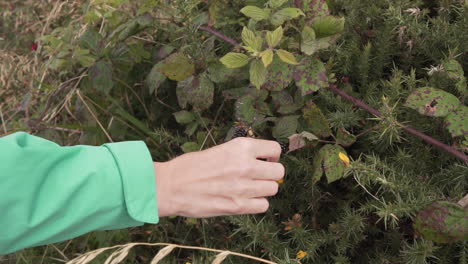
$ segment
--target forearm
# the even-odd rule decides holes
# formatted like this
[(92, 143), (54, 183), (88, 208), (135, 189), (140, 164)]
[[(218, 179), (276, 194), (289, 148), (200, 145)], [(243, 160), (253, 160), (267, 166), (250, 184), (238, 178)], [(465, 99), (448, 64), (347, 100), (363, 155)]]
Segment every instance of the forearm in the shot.
[(94, 230), (113, 229), (142, 225), (144, 223), (155, 223), (159, 222), (156, 196), (155, 171), (149, 152), (143, 142), (126, 142), (107, 144), (99, 147), (85, 146), (61, 147), (54, 143), (23, 133), (17, 133), (0, 139), (0, 232), (0, 254), (5, 254), (24, 248), (66, 240)]

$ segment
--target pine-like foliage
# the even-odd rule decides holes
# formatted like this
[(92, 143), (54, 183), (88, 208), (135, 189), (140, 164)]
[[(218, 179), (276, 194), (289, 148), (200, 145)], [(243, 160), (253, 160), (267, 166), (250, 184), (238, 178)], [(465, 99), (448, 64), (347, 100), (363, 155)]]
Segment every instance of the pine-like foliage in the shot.
[[(83, 69), (89, 70), (79, 86), (91, 101), (90, 106), (105, 123), (108, 133), (116, 140), (145, 139), (155, 160), (166, 160), (180, 154), (210, 147), (228, 138), (247, 135), (246, 131), (234, 128), (235, 115), (244, 117), (252, 113), (241, 107), (250, 105), (269, 120), (252, 126), (261, 137), (280, 139), (282, 121), (294, 119), (294, 130), (312, 132), (321, 139), (282, 156), (281, 161), (286, 166), (286, 176), (277, 196), (271, 198), (271, 206), (267, 214), (194, 219), (178, 217), (162, 219), (158, 225), (141, 227), (133, 230), (95, 233), (86, 238), (76, 239), (71, 245), (59, 244), (58, 248), (68, 247), (77, 252), (129, 241), (160, 241), (231, 250), (270, 259), (278, 263), (375, 263), (379, 264), (410, 263), (467, 264), (468, 248), (466, 242), (436, 243), (419, 235), (413, 227), (415, 216), (427, 205), (440, 200), (456, 202), (463, 197), (468, 189), (468, 165), (404, 131), (403, 126), (410, 125), (438, 140), (467, 153), (467, 137), (452, 137), (445, 127), (443, 120), (424, 116), (404, 105), (406, 99), (416, 88), (429, 86), (449, 92), (466, 105), (467, 93), (438, 66), (450, 59), (457, 60), (466, 75), (468, 71), (468, 3), (460, 0), (335, 0), (269, 1), (290, 5), (308, 3), (321, 12), (326, 1), (331, 14), (347, 19), (343, 30), (334, 46), (320, 50), (315, 56), (322, 61), (329, 80), (340, 89), (379, 110), (383, 116), (376, 117), (340, 97), (325, 87), (304, 96), (296, 93), (296, 84), (289, 84), (269, 99), (267, 91), (249, 85), (249, 70), (226, 69), (219, 59), (230, 52), (240, 52), (240, 48), (200, 28), (207, 25), (240, 42), (243, 28), (264, 27), (271, 31), (276, 30), (264, 21), (253, 22), (238, 11), (247, 5), (263, 7), (268, 1), (179, 0), (173, 1), (138, 0), (139, 6), (126, 3), (118, 10), (121, 1), (102, 1), (116, 6), (101, 6), (84, 17), (88, 32), (76, 39), (73, 32), (81, 31), (81, 25), (71, 24), (44, 38), (46, 54), (56, 54), (63, 45), (78, 45), (89, 50), (95, 49), (99, 56), (76, 51), (71, 60), (53, 57), (48, 61), (57, 80), (83, 73)], [(327, 174), (324, 164), (321, 146), (336, 141), (351, 160), (332, 183), (317, 176), (317, 166)], [(79, 139), (81, 143), (100, 144), (108, 140), (78, 98), (73, 108), (77, 121), (72, 124), (86, 131)], [(175, 251), (168, 263), (209, 263), (210, 254)], [(154, 253), (139, 248), (130, 263), (146, 263)], [(297, 121), (294, 115), (304, 104), (308, 107), (304, 115), (315, 113), (312, 127), (307, 120)], [(291, 36), (284, 45), (299, 54), (300, 37)], [(285, 35), (302, 34), (291, 22), (285, 26)], [(299, 107), (291, 110), (276, 102), (277, 97)], [(253, 263), (243, 259), (229, 257), (224, 263)], [(43, 255), (42, 248), (19, 253), (25, 255)], [(273, 117), (271, 113), (281, 108), (286, 114)], [(156, 13), (154, 20), (147, 18), (147, 11)], [(49, 76), (50, 87), (59, 85)], [(41, 135), (55, 138), (43, 131), (35, 131)], [(182, 74), (171, 74), (175, 69), (182, 69)], [(110, 76), (101, 76), (103, 72), (111, 72)]]

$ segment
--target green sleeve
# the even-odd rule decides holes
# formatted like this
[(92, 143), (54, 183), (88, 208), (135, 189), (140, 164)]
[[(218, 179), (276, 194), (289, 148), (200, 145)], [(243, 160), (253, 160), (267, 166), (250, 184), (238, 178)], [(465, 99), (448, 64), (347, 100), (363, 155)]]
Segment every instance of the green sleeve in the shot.
[(23, 132), (19, 132), (5, 137), (0, 138), (0, 255), (10, 253), (25, 248), (67, 240), (94, 230), (109, 230), (142, 225), (146, 223), (158, 223), (159, 219), (157, 209), (155, 171), (150, 153), (143, 141), (131, 141), (105, 144), (101, 146), (60, 146), (52, 142)]

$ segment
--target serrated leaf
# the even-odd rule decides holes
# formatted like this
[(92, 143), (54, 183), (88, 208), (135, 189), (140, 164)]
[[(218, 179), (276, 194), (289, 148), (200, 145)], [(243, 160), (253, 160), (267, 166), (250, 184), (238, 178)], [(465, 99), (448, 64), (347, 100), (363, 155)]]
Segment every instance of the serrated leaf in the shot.
[(321, 17), (316, 19), (312, 25), (312, 27), (314, 30), (317, 38), (322, 38), (331, 36), (340, 33), (344, 30), (345, 19), (342, 17), (343, 18), (339, 18), (332, 16), (324, 16), (326, 17)]
[(453, 59), (451, 59), (446, 61), (442, 64), (444, 70), (447, 74), (450, 79), (459, 79), (464, 76), (464, 72), (462, 67), (460, 63), (457, 61)]
[(276, 108), (279, 108), (280, 106), (289, 105), (293, 104), (294, 102), (292, 97), (289, 92), (285, 91), (280, 91), (278, 92), (273, 92), (271, 93), (272, 101)]
[(249, 124), (253, 122), (255, 117), (256, 111), (253, 105), (255, 100), (254, 96), (250, 95), (244, 95), (237, 100), (235, 104), (235, 115), (237, 120)]
[(254, 6), (247, 6), (243, 8), (239, 11), (242, 13), (246, 16), (251, 18), (257, 21), (259, 21), (270, 18), (269, 17), (269, 13), (267, 10)]
[(80, 38), (80, 46), (86, 49), (89, 49), (94, 51), (97, 52), (100, 50), (100, 42), (102, 41), (102, 37), (97, 31), (92, 28), (89, 28)]
[(344, 162), (340, 159), (340, 153), (346, 154), (346, 152), (341, 146), (328, 144), (324, 146), (321, 150), (323, 159), (322, 167), (325, 174), (327, 178), (327, 183), (331, 183), (340, 179), (343, 178), (345, 172), (346, 166)]
[(308, 55), (312, 55), (316, 51), (314, 47), (314, 42), (316, 37), (315, 35), (315, 31), (311, 28), (307, 26), (305, 26), (301, 34), (301, 51)]
[(425, 239), (440, 243), (453, 243), (459, 241), (463, 241), (468, 239), (468, 210), (466, 210), (458, 204), (445, 201), (437, 201), (426, 207), (416, 215), (413, 226), (416, 232)]
[(238, 68), (244, 66), (248, 63), (249, 59), (250, 58), (246, 55), (241, 53), (237, 53), (231, 52), (221, 58), (220, 60), (226, 67), (231, 68)]
[(287, 51), (280, 49), (278, 49), (277, 52), (277, 54), (281, 60), (289, 64), (295, 65), (299, 64), (296, 59), (294, 55), (291, 53)]
[(316, 39), (312, 41), (307, 43), (308, 44), (301, 45), (301, 51), (308, 55), (311, 55), (322, 49), (325, 49), (331, 46), (333, 42), (333, 41), (332, 37), (325, 37), (327, 38)]
[(326, 16), (329, 15), (329, 11), (327, 3), (327, 0), (295, 0), (294, 2), (295, 6), (301, 9), (306, 15), (306, 20), (308, 25), (316, 19), (320, 17)]
[(416, 110), (421, 114), (428, 116), (442, 117), (446, 116), (460, 106), (460, 102), (457, 97), (449, 93), (442, 90), (429, 87), (425, 87), (414, 90), (407, 98), (405, 105)]
[(305, 16), (305, 14), (300, 9), (296, 8), (283, 8), (272, 15), (270, 20), (272, 24), (276, 26), (281, 25), (286, 21), (289, 20), (296, 18), (300, 16)]
[(184, 110), (177, 112), (173, 113), (174, 116), (178, 124), (186, 124), (190, 123), (194, 121), (196, 117), (195, 116), (193, 113), (185, 110)]
[(145, 81), (149, 89), (149, 93), (152, 94), (154, 93), (157, 94), (157, 90), (159, 87), (167, 78), (165, 75), (160, 72), (160, 68), (162, 64), (162, 62), (158, 62), (160, 63), (155, 64), (150, 72), (147, 76), (146, 80)]
[(249, 78), (248, 70), (245, 68), (234, 68), (236, 69), (226, 67), (221, 63), (217, 63), (217, 62), (209, 65), (207, 70), (209, 74), (209, 78), (215, 83), (222, 83), (227, 82), (233, 80), (248, 80)]
[(200, 124), (196, 121), (194, 121), (192, 122), (187, 125), (185, 130), (184, 133), (189, 136), (192, 136), (197, 129), (199, 125)]
[(281, 117), (276, 123), (272, 130), (272, 134), (274, 138), (279, 139), (283, 139), (287, 138), (296, 132), (298, 125), (298, 120), (299, 116), (297, 115), (292, 115), (294, 116), (289, 116)]
[(349, 147), (350, 146), (356, 142), (356, 136), (355, 136), (351, 134), (343, 128), (340, 128), (337, 133), (337, 143), (345, 147)]
[(272, 64), (268, 67), (267, 72), (267, 77), (265, 82), (262, 88), (271, 91), (279, 91), (283, 90), (292, 82), (293, 66), (285, 63), (280, 60), (277, 56), (273, 56), (273, 60)]
[(283, 37), (283, 30), (281, 26), (280, 26), (272, 32), (268, 31), (266, 34), (266, 39), (268, 44), (270, 48), (273, 48), (278, 45), (281, 40)]
[(195, 142), (185, 142), (181, 147), (184, 153), (195, 152), (200, 150), (200, 146)]
[(91, 85), (96, 89), (102, 92), (107, 93), (111, 90), (114, 85), (113, 76), (113, 67), (111, 63), (101, 60), (96, 63), (96, 64), (89, 68), (89, 77), (91, 81)]
[(319, 107), (310, 100), (303, 109), (303, 117), (306, 122), (308, 126), (308, 130), (309, 130), (314, 134), (321, 137), (326, 137), (330, 136), (332, 132), (328, 121), (323, 114)]
[(328, 87), (328, 79), (326, 70), (323, 62), (316, 58), (309, 57), (301, 62), (302, 63), (294, 68), (293, 78), (297, 87), (301, 90), (303, 96), (310, 94), (319, 90), (319, 89)]
[(265, 67), (267, 67), (272, 63), (274, 54), (273, 51), (274, 50), (268, 49), (259, 54)]
[(289, 0), (270, 0), (268, 3), (271, 8), (276, 8), (280, 7), (288, 1)]
[(176, 92), (179, 104), (182, 108), (186, 108), (187, 103), (192, 105), (195, 111), (202, 111), (209, 108), (213, 102), (214, 90), (214, 86), (205, 73), (198, 76), (192, 76), (182, 81), (178, 82)]
[(468, 134), (468, 107), (463, 105), (454, 110), (445, 117), (445, 123), (447, 128), (453, 137), (462, 136), (467, 136)]
[(289, 151), (287, 152), (291, 152), (302, 148), (306, 146), (307, 144), (307, 140), (310, 141), (316, 141), (320, 139), (311, 133), (305, 131), (298, 134), (294, 134), (288, 137), (289, 141)]
[(187, 56), (181, 52), (172, 54), (165, 59), (160, 67), (160, 71), (167, 77), (172, 80), (179, 81), (183, 80), (194, 74), (195, 70), (195, 66), (191, 62)]
[(243, 27), (243, 30), (241, 35), (242, 37), (243, 42), (254, 51), (259, 51), (261, 48), (261, 46), (259, 47), (257, 38), (254, 32), (250, 30), (246, 27)]
[(260, 89), (261, 85), (265, 82), (266, 78), (267, 71), (265, 67), (261, 61), (259, 60), (254, 60), (251, 62), (250, 71), (250, 82), (258, 89)]

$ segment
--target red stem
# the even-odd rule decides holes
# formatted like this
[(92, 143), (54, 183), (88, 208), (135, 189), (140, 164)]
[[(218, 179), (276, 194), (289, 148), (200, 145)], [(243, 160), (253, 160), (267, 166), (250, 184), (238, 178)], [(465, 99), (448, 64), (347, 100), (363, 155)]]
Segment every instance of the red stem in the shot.
[[(461, 160), (468, 163), (468, 156), (452, 147), (441, 142), (409, 126), (406, 126), (402, 128), (409, 133), (413, 135), (422, 139), (428, 143), (433, 145), (447, 152)], [(330, 90), (344, 98), (350, 101), (354, 104), (364, 109), (370, 113), (380, 118), (382, 115), (378, 110), (368, 105), (362, 101), (354, 97), (339, 89), (332, 83), (329, 87)], [(200, 29), (204, 30), (230, 43), (235, 46), (239, 46), (239, 43), (233, 39), (219, 32), (208, 26), (200, 26)]]
[[(402, 128), (409, 133), (422, 139), (428, 143), (433, 145), (437, 147), (468, 163), (468, 156), (452, 147), (445, 144), (409, 126), (406, 126)], [(382, 114), (379, 111), (366, 104), (360, 100), (352, 96), (337, 88), (335, 85), (331, 84), (328, 88), (335, 93), (350, 101), (354, 104), (366, 110), (376, 116), (381, 118)]]
[(234, 46), (238, 46), (239, 44), (237, 41), (219, 32), (208, 26), (200, 26), (199, 28), (212, 34), (228, 42)]

